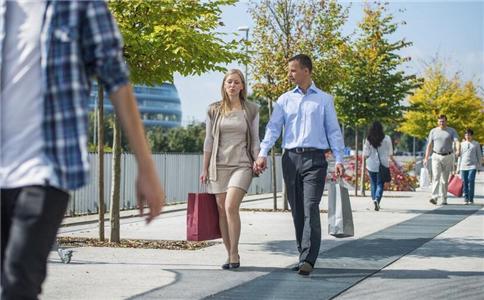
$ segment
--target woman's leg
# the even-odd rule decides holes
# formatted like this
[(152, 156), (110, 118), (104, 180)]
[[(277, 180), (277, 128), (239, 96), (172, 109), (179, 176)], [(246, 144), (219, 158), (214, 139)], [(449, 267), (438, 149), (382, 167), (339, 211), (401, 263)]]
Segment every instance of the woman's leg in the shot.
[(472, 204), (474, 201), (474, 189), (475, 185), (476, 169), (472, 170), (469, 170), (468, 180), (469, 182), (469, 186), (468, 199)]
[(376, 202), (377, 201), (379, 205), (381, 200), (381, 199), (383, 195), (384, 185), (384, 181), (383, 183), (382, 177), (380, 173), (377, 173), (377, 185), (375, 193)]
[(235, 263), (239, 262), (238, 247), (240, 235), (241, 228), (240, 215), (239, 210), (241, 202), (246, 192), (239, 188), (234, 187), (230, 187), (228, 190), (226, 199), (225, 203), (225, 207), (227, 218), (228, 230), (230, 238), (229, 259), (231, 263)]
[(467, 202), (469, 201), (469, 179), (468, 181), (469, 171), (467, 170), (462, 170), (461, 173), (461, 177), (463, 181), (463, 195), (466, 203)]
[(376, 195), (377, 179), (377, 173), (375, 172), (368, 171), (370, 180), (370, 187), (372, 200), (374, 201), (376, 200), (375, 193)]
[(224, 244), (227, 251), (228, 257), (230, 256), (230, 237), (228, 229), (227, 218), (225, 207), (227, 193), (221, 193), (215, 195), (218, 209), (219, 217), (219, 225), (223, 241)]

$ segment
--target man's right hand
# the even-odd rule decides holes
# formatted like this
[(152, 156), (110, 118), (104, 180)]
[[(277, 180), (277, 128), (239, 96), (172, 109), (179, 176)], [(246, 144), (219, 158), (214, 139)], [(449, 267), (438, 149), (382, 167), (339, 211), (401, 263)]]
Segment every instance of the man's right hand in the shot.
[(146, 222), (149, 223), (157, 216), (159, 215), (165, 203), (165, 193), (162, 187), (161, 188), (160, 180), (153, 165), (149, 165), (146, 167), (140, 167), (138, 170), (138, 176), (136, 181), (136, 185), (137, 201), (141, 215), (143, 215), (143, 209), (145, 204), (147, 204), (149, 208), (149, 212), (146, 218)]
[(255, 164), (254, 162), (255, 172), (259, 174), (267, 168), (267, 159), (268, 158), (259, 156), (255, 162)]
[(426, 167), (427, 167), (428, 161), (428, 160), (426, 157), (423, 161), (423, 165)]

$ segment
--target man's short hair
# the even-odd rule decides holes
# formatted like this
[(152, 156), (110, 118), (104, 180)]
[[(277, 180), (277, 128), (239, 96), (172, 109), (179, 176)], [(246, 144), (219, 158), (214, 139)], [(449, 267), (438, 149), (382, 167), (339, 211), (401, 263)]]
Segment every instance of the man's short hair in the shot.
[(447, 120), (447, 119), (446, 115), (442, 114), (440, 115), (439, 115), (438, 119), (443, 119)]
[(307, 55), (303, 54), (299, 54), (292, 57), (287, 62), (296, 61), (300, 64), (301, 68), (307, 68), (311, 74), (312, 70), (312, 63), (311, 58)]

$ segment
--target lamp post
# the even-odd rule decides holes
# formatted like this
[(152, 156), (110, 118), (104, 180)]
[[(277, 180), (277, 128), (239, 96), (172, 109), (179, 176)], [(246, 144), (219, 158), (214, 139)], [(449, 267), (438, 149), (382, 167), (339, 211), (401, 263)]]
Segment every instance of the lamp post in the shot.
[[(237, 30), (240, 31), (245, 32), (245, 39), (246, 43), (245, 47), (246, 57), (248, 54), (248, 45), (249, 31), (249, 27), (245, 26), (241, 26), (240, 28), (239, 26)], [(245, 78), (246, 84), (248, 87), (248, 65), (246, 61), (245, 63)]]

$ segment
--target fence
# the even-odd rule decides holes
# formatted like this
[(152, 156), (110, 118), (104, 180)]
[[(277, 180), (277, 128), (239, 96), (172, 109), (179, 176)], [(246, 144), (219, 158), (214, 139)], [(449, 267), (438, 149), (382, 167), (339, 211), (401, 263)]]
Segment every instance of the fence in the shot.
[[(154, 154), (153, 157), (161, 181), (166, 193), (166, 200), (167, 204), (186, 202), (188, 192), (193, 192), (200, 191), (199, 176), (201, 172), (203, 156), (200, 154), (171, 154)], [(91, 164), (91, 176), (89, 184), (82, 188), (71, 193), (71, 201), (69, 205), (67, 214), (72, 215), (89, 214), (98, 212), (98, 174), (97, 170), (98, 163), (97, 154), (90, 154), (89, 157)], [(135, 184), (137, 173), (137, 168), (134, 156), (133, 154), (122, 154), (121, 161), (121, 181), (120, 206), (121, 210), (132, 209), (136, 207)], [(270, 171), (272, 166), (272, 160), (268, 156), (268, 169), (261, 176), (254, 178), (247, 194), (254, 194), (267, 193), (272, 191), (272, 175)], [(110, 206), (110, 201), (112, 170), (112, 153), (107, 153), (104, 157), (104, 200), (107, 212)], [(276, 171), (277, 191), (282, 191), (282, 180), (281, 157), (277, 155), (276, 160)]]

